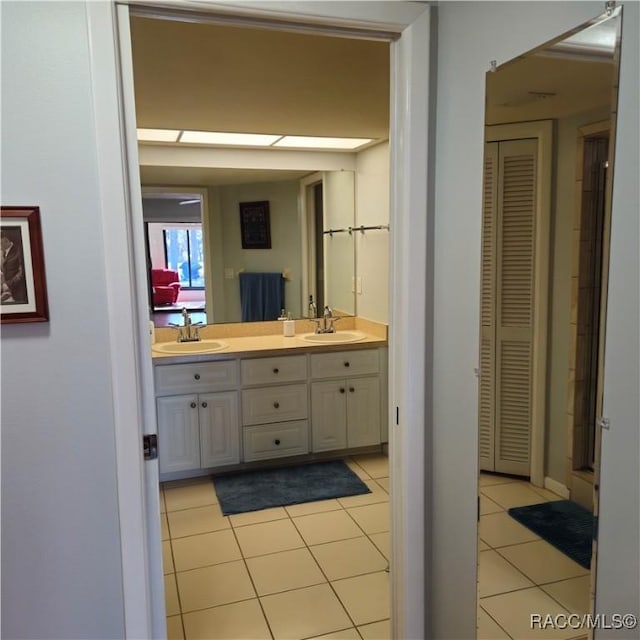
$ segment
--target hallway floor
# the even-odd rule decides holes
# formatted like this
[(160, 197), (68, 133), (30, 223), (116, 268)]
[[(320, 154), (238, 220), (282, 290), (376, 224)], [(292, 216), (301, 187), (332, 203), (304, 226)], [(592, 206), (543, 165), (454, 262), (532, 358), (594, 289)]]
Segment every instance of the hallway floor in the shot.
[(389, 554), (390, 532), (388, 462), (386, 456), (375, 454), (350, 458), (348, 464), (372, 490), (370, 494), (271, 509), (227, 517), (223, 516), (210, 478), (164, 484), (161, 489), (161, 500), (168, 639), (249, 640), (298, 640), (314, 638), (341, 640), (388, 640), (390, 636), (389, 574), (386, 570)]
[(561, 498), (550, 491), (533, 486), (529, 482), (495, 474), (480, 473), (480, 490), (479, 560), (478, 583), (478, 640), (522, 640), (535, 639), (540, 640), (585, 638), (585, 632), (574, 629), (530, 629), (530, 614), (581, 614), (589, 611), (590, 572), (569, 558), (510, 517), (507, 511), (512, 507), (534, 504)]

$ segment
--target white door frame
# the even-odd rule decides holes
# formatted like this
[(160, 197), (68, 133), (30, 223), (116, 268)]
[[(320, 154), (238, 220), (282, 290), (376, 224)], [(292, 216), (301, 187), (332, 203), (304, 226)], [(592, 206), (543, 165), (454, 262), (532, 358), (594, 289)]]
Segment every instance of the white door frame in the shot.
[[(429, 158), (430, 18), (427, 4), (396, 2), (322, 3), (194, 3), (174, 1), (161, 4), (161, 10), (191, 8), (203, 13), (223, 12), (229, 17), (288, 20), (312, 30), (352, 29), (384, 31), (399, 36), (391, 43), (392, 77), (391, 143), (391, 261), (390, 402), (390, 452), (392, 495), (392, 611), (393, 637), (419, 639), (428, 635), (429, 604), (425, 576), (430, 576), (425, 525), (430, 479), (424, 472), (431, 413), (431, 395), (427, 383), (427, 370), (432, 360), (432, 297), (433, 265), (426, 251), (432, 244), (433, 213), (427, 197), (433, 169)], [(114, 398), (117, 405), (115, 431), (121, 531), (126, 638), (164, 637), (165, 629), (159, 515), (157, 462), (142, 463), (140, 434), (155, 432), (155, 409), (147, 311), (143, 230), (127, 5), (86, 2), (99, 170), (97, 177), (102, 194), (106, 271), (118, 286), (110, 288), (107, 302), (110, 321)]]

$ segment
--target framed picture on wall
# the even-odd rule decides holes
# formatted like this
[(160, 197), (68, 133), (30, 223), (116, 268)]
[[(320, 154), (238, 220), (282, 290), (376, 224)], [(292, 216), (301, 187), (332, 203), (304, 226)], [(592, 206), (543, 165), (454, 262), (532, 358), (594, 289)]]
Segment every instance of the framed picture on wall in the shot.
[(2, 206), (0, 221), (0, 323), (44, 322), (49, 320), (39, 206)]
[(243, 249), (271, 249), (269, 205), (269, 201), (259, 201), (257, 202), (247, 202), (239, 204), (240, 210), (241, 240)]

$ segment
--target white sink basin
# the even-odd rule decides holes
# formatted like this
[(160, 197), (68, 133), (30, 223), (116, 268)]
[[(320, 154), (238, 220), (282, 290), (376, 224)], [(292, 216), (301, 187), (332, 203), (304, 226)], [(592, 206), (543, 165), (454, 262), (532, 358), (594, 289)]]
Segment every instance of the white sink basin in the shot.
[(363, 340), (368, 336), (358, 331), (337, 331), (333, 333), (322, 333), (318, 334), (314, 333), (304, 334), (297, 336), (302, 340), (312, 343), (331, 344), (335, 344), (355, 342)]
[(194, 342), (169, 342), (154, 344), (152, 346), (152, 350), (159, 353), (172, 354), (197, 354), (215, 352), (226, 348), (228, 344), (218, 340), (207, 339)]

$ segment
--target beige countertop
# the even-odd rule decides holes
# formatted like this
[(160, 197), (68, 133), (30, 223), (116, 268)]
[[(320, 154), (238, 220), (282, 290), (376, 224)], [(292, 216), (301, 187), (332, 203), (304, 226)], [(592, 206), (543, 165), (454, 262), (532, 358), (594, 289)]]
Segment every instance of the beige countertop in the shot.
[(214, 352), (195, 354), (172, 354), (163, 353), (152, 350), (153, 364), (167, 364), (222, 360), (247, 355), (259, 355), (270, 356), (297, 353), (305, 353), (339, 351), (385, 346), (387, 339), (363, 332), (366, 337), (356, 342), (338, 343), (312, 343), (304, 341), (300, 336), (288, 337), (281, 335), (270, 335), (214, 338), (226, 344), (226, 348)]
[[(152, 350), (153, 365), (226, 360), (247, 355), (274, 356), (294, 353), (332, 352), (386, 346), (388, 329), (387, 325), (358, 317), (340, 318), (338, 330), (355, 331), (365, 335), (364, 339), (354, 342), (336, 343), (313, 343), (302, 340), (301, 335), (312, 332), (316, 324), (308, 320), (296, 320), (295, 325), (296, 336), (285, 338), (282, 334), (282, 324), (276, 321), (259, 323), (239, 323), (208, 325), (202, 328), (200, 335), (203, 340), (213, 339), (227, 344), (225, 348), (214, 352), (185, 354), (163, 353)], [(155, 332), (156, 343), (176, 342), (177, 334), (175, 329), (159, 328)]]

